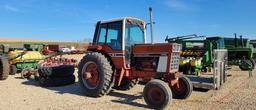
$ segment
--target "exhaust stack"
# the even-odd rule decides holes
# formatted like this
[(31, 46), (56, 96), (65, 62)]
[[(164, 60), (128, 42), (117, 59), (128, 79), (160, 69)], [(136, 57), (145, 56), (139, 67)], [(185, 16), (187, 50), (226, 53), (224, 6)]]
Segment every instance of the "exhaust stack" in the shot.
[(240, 37), (242, 48), (244, 47), (244, 43), (242, 35), (240, 35)]
[(238, 34), (234, 33), (235, 39), (235, 47), (239, 46), (238, 45), (237, 39), (237, 35)]
[(153, 26), (152, 13), (152, 8), (150, 6), (149, 10), (150, 20), (150, 24), (151, 38), (151, 43), (153, 44), (154, 43), (153, 32)]

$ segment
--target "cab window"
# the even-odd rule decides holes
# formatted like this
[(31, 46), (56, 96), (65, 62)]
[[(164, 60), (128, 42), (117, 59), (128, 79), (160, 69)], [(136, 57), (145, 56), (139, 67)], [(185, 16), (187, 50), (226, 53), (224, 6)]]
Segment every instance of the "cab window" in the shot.
[(106, 44), (112, 48), (112, 49), (117, 50), (121, 50), (122, 48), (122, 22), (120, 21), (118, 22), (109, 23), (101, 24), (100, 26), (98, 40), (98, 44)]

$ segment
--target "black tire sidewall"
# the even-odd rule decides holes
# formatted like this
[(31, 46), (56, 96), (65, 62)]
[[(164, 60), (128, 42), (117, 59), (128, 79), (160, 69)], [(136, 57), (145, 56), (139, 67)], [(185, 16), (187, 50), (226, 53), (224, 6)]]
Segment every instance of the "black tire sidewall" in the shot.
[[(164, 82), (160, 80), (152, 80), (146, 84), (144, 88), (143, 93), (144, 99), (147, 104), (150, 108), (157, 109), (162, 109), (166, 107), (170, 102), (171, 104), (172, 97), (172, 93), (168, 85)], [(153, 89), (153, 87), (161, 89), (162, 92), (164, 93), (165, 97), (164, 101), (159, 103), (155, 104), (152, 102), (150, 100), (148, 96), (148, 92), (152, 87)]]
[(179, 82), (180, 81), (184, 84), (185, 88), (184, 86), (185, 91), (182, 93), (180, 93), (173, 88), (175, 87), (171, 87), (172, 92), (173, 96), (173, 98), (180, 99), (184, 99), (188, 98), (191, 94), (193, 90), (193, 86), (191, 82), (187, 77), (183, 76), (179, 78)]
[(73, 75), (69, 75), (71, 76), (59, 77), (39, 77), (39, 82), (40, 86), (47, 87), (51, 87), (62, 86), (71, 84), (75, 83), (75, 76)]
[[(52, 77), (63, 77), (73, 75), (73, 74), (75, 70), (75, 69), (74, 65), (59, 65), (61, 66), (47, 67), (40, 67), (38, 70), (38, 72), (42, 75)], [(45, 72), (50, 72), (46, 74)], [(48, 70), (50, 71), (45, 71)]]
[[(92, 55), (93, 51), (92, 53), (85, 55), (85, 56), (81, 61), (79, 64), (79, 70), (78, 74), (80, 85), (82, 89), (85, 94), (85, 95), (90, 96), (97, 97), (103, 95), (104, 95), (109, 91), (104, 89), (108, 89), (113, 88), (110, 86), (111, 84), (104, 84), (106, 83), (105, 80), (106, 77), (105, 74), (106, 71), (103, 65), (104, 65), (102, 61), (101, 63), (102, 59), (103, 61), (102, 57), (105, 56), (101, 54), (96, 52), (93, 54)], [(85, 87), (87, 86), (83, 83), (85, 82), (87, 82), (83, 80), (83, 70), (85, 69), (85, 65), (90, 62), (92, 62), (96, 64), (98, 69), (99, 75), (99, 79), (100, 79), (97, 86), (95, 88), (91, 88)], [(108, 85), (109, 87), (110, 88), (106, 88), (106, 85)], [(105, 63), (109, 63), (110, 67), (111, 66), (109, 62), (104, 62)], [(103, 56), (100, 56), (101, 55)]]
[[(96, 58), (92, 57), (91, 58), (87, 58), (89, 59), (85, 61), (88, 62), (92, 62), (96, 63), (96, 64), (98, 67), (99, 75), (100, 79), (105, 79), (103, 78), (106, 76), (102, 73), (104, 73), (103, 69), (104, 69), (98, 62), (100, 61)], [(84, 88), (88, 90), (85, 91), (91, 92), (93, 92), (89, 94), (95, 93), (98, 94), (99, 94), (99, 90), (100, 92), (103, 88), (104, 81), (102, 80), (100, 80), (98, 83), (97, 87), (94, 89), (87, 89), (87, 87)], [(86, 64), (85, 62), (84, 66)], [(85, 86), (84, 84), (83, 86)]]

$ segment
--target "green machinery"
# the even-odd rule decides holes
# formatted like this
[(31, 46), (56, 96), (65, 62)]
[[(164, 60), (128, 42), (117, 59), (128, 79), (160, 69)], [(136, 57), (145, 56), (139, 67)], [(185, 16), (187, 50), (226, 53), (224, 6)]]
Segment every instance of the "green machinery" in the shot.
[[(34, 44), (1, 44), (0, 47), (0, 55), (1, 61), (0, 59), (0, 64), (2, 64), (4, 63), (5, 65), (0, 65), (0, 71), (4, 70), (3, 69), (4, 66), (6, 68), (6, 64), (8, 67), (8, 74), (12, 74), (11, 75), (21, 72), (21, 74), (22, 76), (24, 72), (27, 72), (27, 70), (31, 70), (36, 68), (38, 64), (39, 61), (42, 60), (43, 57), (41, 53), (39, 52), (41, 52), (43, 48), (43, 44), (38, 44), (32, 43)], [(5, 79), (7, 78), (6, 74), (2, 75), (2, 73), (0, 72), (0, 79)], [(7, 63), (3, 62), (3, 60), (8, 62)], [(6, 72), (7, 70), (5, 69), (5, 74)], [(6, 58), (6, 60), (2, 59), (5, 58)], [(1, 78), (2, 76), (4, 77), (2, 78)]]
[(255, 64), (253, 58), (253, 47), (250, 43), (250, 40), (248, 39), (242, 38), (242, 36), (241, 35), (238, 39), (235, 33), (235, 38), (223, 38), (225, 43), (225, 48), (228, 49), (228, 57), (229, 61), (228, 64), (231, 65), (237, 65), (239, 66), (241, 70), (252, 71), (254, 68)]
[(217, 89), (226, 81), (227, 77), (227, 68), (226, 70), (227, 64), (227, 48), (226, 50), (224, 45), (224, 41), (225, 40), (220, 37), (211, 37), (205, 38), (205, 36), (189, 35), (187, 36), (181, 36), (173, 38), (166, 38), (167, 42), (171, 43), (175, 42), (176, 43), (182, 44), (182, 48), (180, 60), (179, 70), (185, 74), (192, 82), (194, 87), (198, 88), (211, 89)]
[[(252, 57), (253, 53), (253, 49), (248, 39), (243, 39), (241, 35), (239, 39), (238, 39), (235, 34), (235, 38), (213, 37), (208, 37), (204, 39), (202, 39), (204, 36), (190, 35), (186, 36), (181, 36), (173, 38), (166, 38), (166, 41), (170, 42), (174, 42), (182, 44), (183, 48), (181, 56), (180, 65), (180, 70), (184, 72), (185, 74), (189, 74), (200, 75), (200, 72), (204, 72), (211, 71), (211, 69), (213, 65), (213, 60), (214, 58), (213, 53), (214, 49), (227, 49), (228, 51), (228, 65), (237, 65), (239, 66), (241, 70), (248, 70), (250, 71), (254, 69), (254, 63)], [(201, 39), (196, 39), (200, 37)]]
[(10, 74), (15, 74), (19, 72), (23, 73), (23, 70), (29, 69), (33, 68), (32, 69), (37, 67), (38, 63), (42, 58), (42, 56), (40, 52), (40, 48), (41, 50), (43, 46), (40, 44), (24, 44), (22, 48), (21, 46), (21, 49), (13, 49), (8, 51), (8, 56), (10, 67)]
[(42, 52), (44, 45), (45, 44), (37, 43), (34, 43), (30, 44), (24, 44), (24, 48), (27, 50), (31, 51), (35, 51)]
[[(169, 43), (174, 42), (182, 44), (183, 47), (181, 55), (180, 64), (180, 71), (181, 71), (185, 74), (189, 74), (200, 75), (201, 71), (206, 72), (210, 72), (213, 65), (213, 59), (214, 61), (213, 54), (213, 50), (216, 49), (224, 49), (224, 40), (219, 37), (210, 37), (205, 39), (207, 40), (197, 39), (195, 38), (203, 38), (206, 36), (189, 35), (187, 36), (181, 36), (174, 38), (166, 38), (166, 41), (171, 42)], [(190, 40), (193, 39), (195, 40)]]

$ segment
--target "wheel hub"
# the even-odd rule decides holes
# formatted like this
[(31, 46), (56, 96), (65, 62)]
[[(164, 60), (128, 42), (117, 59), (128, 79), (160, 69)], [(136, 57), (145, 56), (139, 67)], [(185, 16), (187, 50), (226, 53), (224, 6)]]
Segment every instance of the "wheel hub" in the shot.
[(152, 101), (155, 103), (161, 103), (164, 99), (164, 95), (163, 91), (162, 91), (158, 88), (153, 88), (150, 90), (149, 91), (148, 95), (149, 93), (149, 97), (151, 100)]
[(185, 90), (185, 86), (184, 82), (183, 82), (179, 79), (175, 85), (174, 84), (174, 89), (178, 92), (183, 93)]
[(91, 72), (85, 72), (85, 74), (83, 74), (83, 78), (87, 80), (91, 78), (92, 78), (92, 76)]
[(100, 80), (99, 76), (98, 67), (94, 62), (89, 62), (85, 64), (83, 74), (83, 79), (85, 86), (87, 86), (89, 88), (93, 88), (97, 87), (97, 86), (99, 82), (99, 78)]

